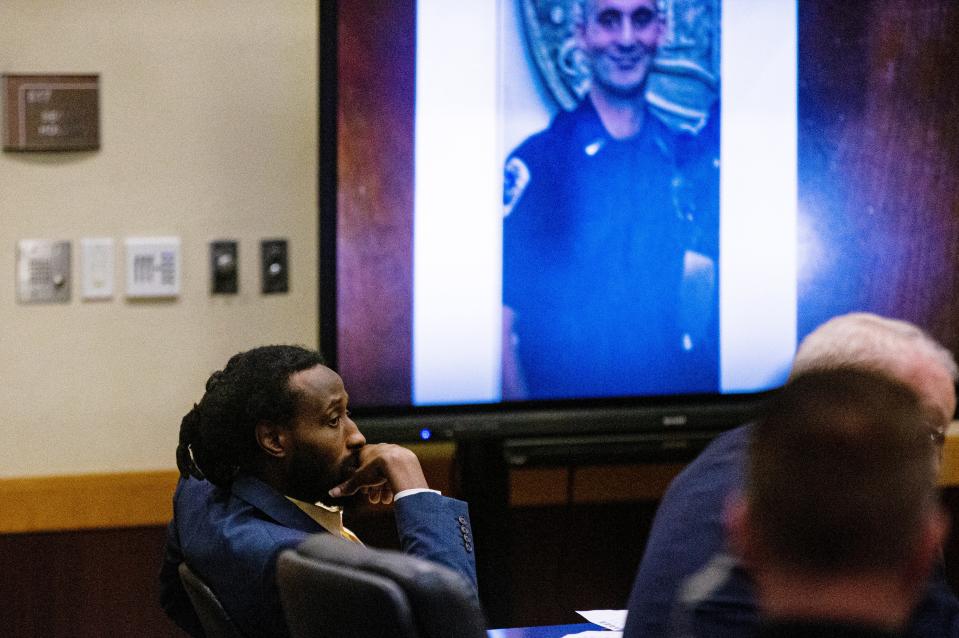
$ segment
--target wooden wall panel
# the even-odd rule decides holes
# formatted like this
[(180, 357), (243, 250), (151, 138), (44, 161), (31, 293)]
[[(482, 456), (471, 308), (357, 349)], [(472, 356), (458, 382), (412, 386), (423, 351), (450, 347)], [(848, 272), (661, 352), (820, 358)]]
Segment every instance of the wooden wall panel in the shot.
[(63, 533), (0, 535), (0, 633), (7, 638), (101, 638), (105, 636), (135, 636), (139, 638), (172, 638), (186, 635), (167, 619), (159, 607), (158, 574), (165, 534), (163, 526), (132, 529), (95, 530)]
[(172, 497), (178, 475), (176, 471), (160, 471), (4, 479), (0, 480), (0, 533), (8, 533), (156, 525), (168, 523), (172, 513)]

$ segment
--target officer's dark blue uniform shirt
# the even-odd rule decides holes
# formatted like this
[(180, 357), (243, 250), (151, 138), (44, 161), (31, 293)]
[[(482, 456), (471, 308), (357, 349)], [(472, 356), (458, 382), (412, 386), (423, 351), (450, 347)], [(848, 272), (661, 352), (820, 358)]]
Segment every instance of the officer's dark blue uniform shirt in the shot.
[(586, 99), (573, 111), (559, 113), (547, 129), (530, 137), (511, 154), (505, 164), (503, 302), (514, 311), (517, 352), (531, 399), (716, 391), (718, 374), (715, 320), (706, 336), (692, 343), (680, 320), (679, 304), (685, 252), (692, 249), (715, 260), (717, 243), (718, 169), (703, 153), (688, 153), (687, 144), (647, 110), (640, 134), (624, 141), (611, 138), (590, 100)]

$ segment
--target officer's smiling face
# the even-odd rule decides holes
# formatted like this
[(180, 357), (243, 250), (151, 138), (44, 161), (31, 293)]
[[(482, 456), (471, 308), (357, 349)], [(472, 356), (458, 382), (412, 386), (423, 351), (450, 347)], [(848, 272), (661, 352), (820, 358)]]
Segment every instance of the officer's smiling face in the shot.
[(635, 97), (642, 92), (664, 29), (663, 21), (657, 9), (656, 0), (586, 0), (584, 20), (577, 28), (577, 40), (591, 62), (594, 90), (604, 91), (616, 97)]

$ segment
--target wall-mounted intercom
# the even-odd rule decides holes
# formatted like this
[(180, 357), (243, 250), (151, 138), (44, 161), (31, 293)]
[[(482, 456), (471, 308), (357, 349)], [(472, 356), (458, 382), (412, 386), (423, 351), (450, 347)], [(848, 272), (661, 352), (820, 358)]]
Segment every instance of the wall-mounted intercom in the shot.
[(20, 240), (18, 244), (17, 267), (17, 298), (20, 303), (36, 303), (69, 302), (71, 294), (71, 254), (70, 241), (32, 240)]

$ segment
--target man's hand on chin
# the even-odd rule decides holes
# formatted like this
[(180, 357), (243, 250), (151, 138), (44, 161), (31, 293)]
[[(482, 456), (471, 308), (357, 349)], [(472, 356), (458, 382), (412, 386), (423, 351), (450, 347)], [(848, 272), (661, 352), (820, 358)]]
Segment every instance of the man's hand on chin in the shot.
[(408, 489), (429, 488), (417, 457), (410, 450), (394, 444), (372, 444), (363, 446), (358, 453), (359, 464), (356, 470), (350, 478), (330, 490), (330, 497), (337, 498), (352, 495), (359, 491), (365, 493), (371, 503), (391, 503), (395, 494)]

